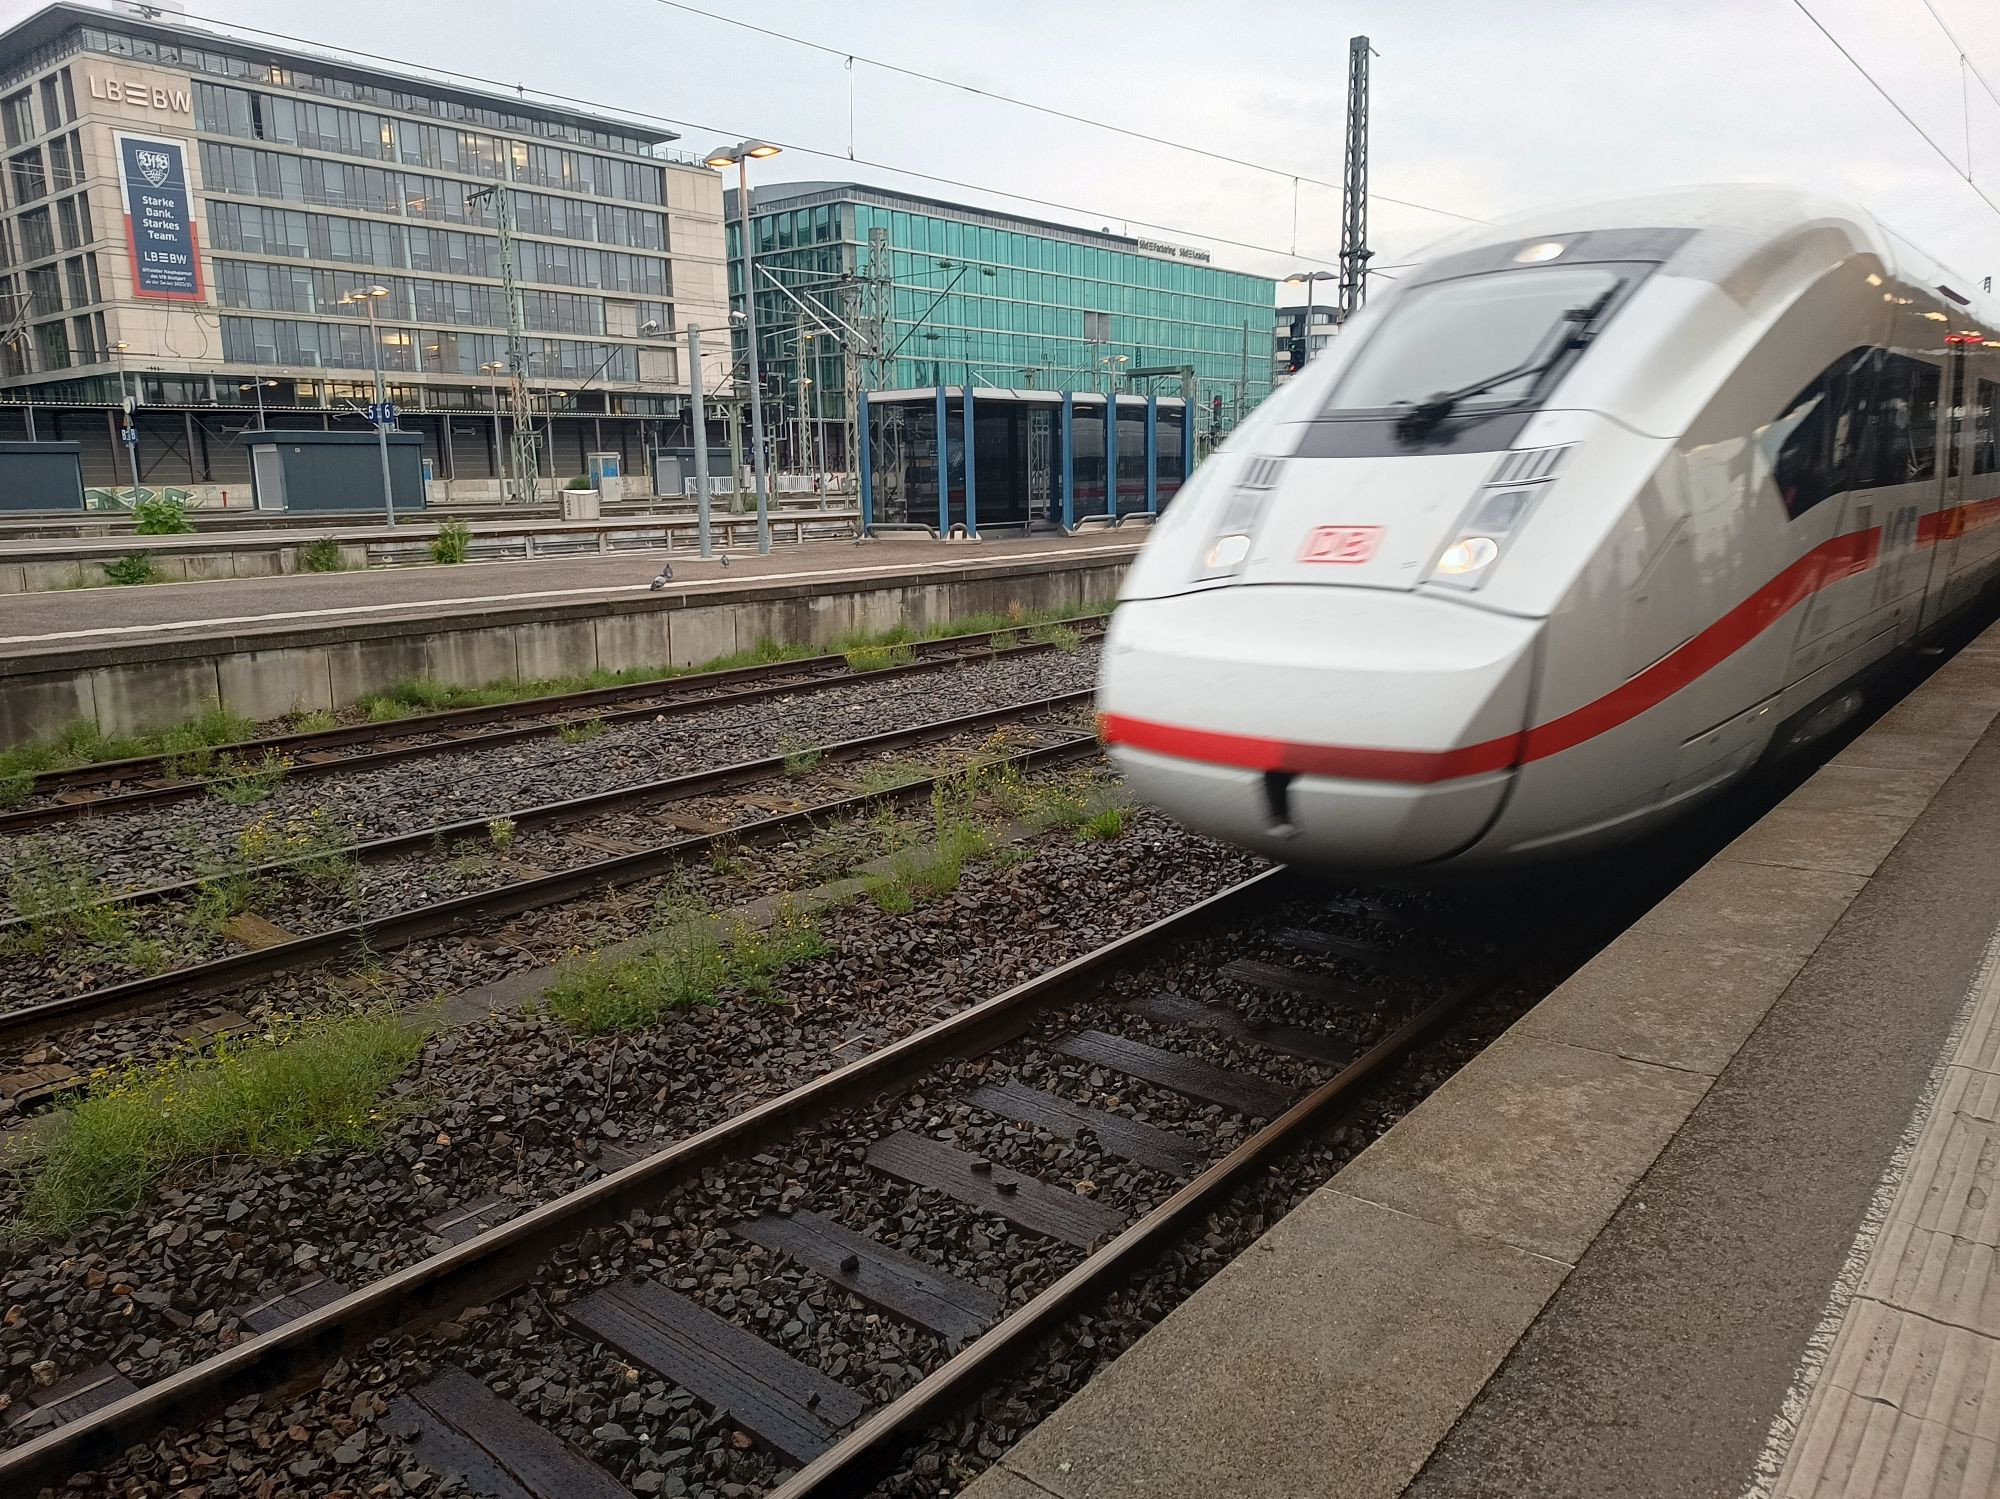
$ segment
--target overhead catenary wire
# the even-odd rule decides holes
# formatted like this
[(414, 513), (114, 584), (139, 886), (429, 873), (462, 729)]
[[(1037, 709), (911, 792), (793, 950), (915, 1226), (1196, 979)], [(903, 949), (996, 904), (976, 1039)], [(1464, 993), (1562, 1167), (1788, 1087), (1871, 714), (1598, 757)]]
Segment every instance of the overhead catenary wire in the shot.
[(1969, 72), (1996, 104), (2000, 104), (2000, 94), (1981, 72), (1976, 64), (1972, 63), (1963, 45), (1945, 22), (1931, 0), (1923, 0), (1925, 7), (1940, 30), (1959, 55), (1963, 71)]
[[(1096, 129), (1198, 155), (1219, 162), (1308, 183), (1339, 192), (1342, 184), (1137, 129), (1120, 123), (1081, 114), (869, 56), (689, 4), (684, 0), (654, 0), (655, 4), (734, 27), (843, 60), (850, 67), (856, 61), (882, 71), (922, 81)], [(1489, 222), (1472, 215), (1370, 191), (1368, 199), (1474, 223)]]
[[(174, 14), (252, 36), (319, 50), (338, 60), (344, 58), (395, 68), (415, 80), (428, 79), (451, 86), (475, 86), (483, 91), (503, 90), (523, 102), (584, 111), (609, 118), (618, 116), (635, 125), (658, 124), (726, 137), (745, 134), (740, 130), (505, 81), (466, 71), (416, 64), (395, 57), (188, 11)], [(1209, 230), (1154, 221), (1112, 210), (1088, 207), (857, 156), (808, 144), (766, 136), (761, 138), (782, 149), (885, 171), (921, 181), (989, 195), (1102, 222), (1110, 219), (1152, 230), (1252, 252), (1334, 266), (1335, 258), (1297, 253), (1283, 247), (1231, 238)], [(1068, 226), (1087, 233), (1083, 226)]]
[(1961, 168), (1940, 143), (1912, 117), (1887, 89), (1819, 19), (1802, 0), (1793, 0), (1793, 4), (1850, 64), (1932, 149), (1947, 165), (1955, 176), (1960, 177), (1995, 213), (2000, 213), (2000, 204), (1976, 182), (1968, 168)]

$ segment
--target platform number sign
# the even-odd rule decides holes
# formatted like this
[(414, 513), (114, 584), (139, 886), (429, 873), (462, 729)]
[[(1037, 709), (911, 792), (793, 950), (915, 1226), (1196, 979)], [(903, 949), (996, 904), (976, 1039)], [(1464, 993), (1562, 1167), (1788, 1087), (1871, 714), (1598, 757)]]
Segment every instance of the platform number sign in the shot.
[(200, 302), (205, 296), (184, 143), (119, 133), (117, 139), (126, 233), (135, 297)]
[(364, 408), (366, 419), (375, 426), (386, 428), (393, 428), (397, 425), (399, 413), (396, 405), (390, 401), (382, 403), (368, 403)]
[(129, 446), (136, 446), (138, 439), (136, 427), (127, 425), (120, 428), (121, 441)]

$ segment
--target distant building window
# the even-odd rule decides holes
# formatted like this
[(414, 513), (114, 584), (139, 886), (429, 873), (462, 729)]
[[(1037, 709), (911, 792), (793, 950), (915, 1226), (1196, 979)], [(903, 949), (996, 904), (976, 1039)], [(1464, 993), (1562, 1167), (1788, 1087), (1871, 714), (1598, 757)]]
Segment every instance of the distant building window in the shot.
[(31, 90), (25, 89), (0, 101), (0, 128), (4, 128), (5, 142), (10, 147), (17, 147), (35, 136)]
[(1083, 315), (1083, 337), (1085, 341), (1095, 343), (1109, 342), (1111, 338), (1111, 314), (1107, 312), (1085, 311)]

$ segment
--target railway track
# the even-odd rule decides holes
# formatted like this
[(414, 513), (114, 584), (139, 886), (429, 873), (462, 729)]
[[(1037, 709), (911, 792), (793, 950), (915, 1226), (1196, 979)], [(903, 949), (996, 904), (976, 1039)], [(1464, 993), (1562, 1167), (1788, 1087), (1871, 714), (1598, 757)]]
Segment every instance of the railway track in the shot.
[[(0, 1457), (0, 1492), (26, 1492), (112, 1460), (170, 1427), (191, 1428), (245, 1397), (298, 1388), (334, 1362), (450, 1317), (474, 1344), (496, 1302), (540, 1285), (530, 1299), (559, 1309), (560, 1337), (610, 1354), (734, 1426), (733, 1445), (763, 1463), (761, 1488), (784, 1499), (864, 1492), (925, 1429), (999, 1378), (1047, 1332), (1135, 1272), (1229, 1192), (1411, 1050), (1468, 1000), (1500, 983), (1520, 956), (1459, 915), (1433, 926), (1381, 902), (1307, 898), (1271, 869), (355, 1291), (311, 1280), (242, 1315), (248, 1341), (139, 1389), (108, 1368), (65, 1381), (40, 1401), (39, 1434)], [(603, 1237), (665, 1205), (711, 1238), (727, 1234), (736, 1255), (810, 1278), (836, 1302), (850, 1295), (933, 1350), (919, 1376), (880, 1400), (704, 1303), (692, 1271), (658, 1250), (653, 1273), (603, 1273)], [(451, 1337), (392, 1401), (381, 1424), (426, 1463), (485, 1491), (532, 1498), (627, 1494), (634, 1454), (609, 1425), (583, 1443), (538, 1423), (476, 1376), (477, 1350)], [(830, 1179), (856, 1180), (1055, 1253), (1034, 1282), (1001, 1294), (975, 1271), (895, 1240), (869, 1212), (842, 1221)], [(1037, 1169), (1065, 1149), (1127, 1164), (1147, 1185), (1122, 1195)], [(986, 1155), (969, 1153), (923, 1121), (973, 1116), (998, 1122)], [(752, 1182), (715, 1213), (696, 1200), (719, 1176)], [(755, 1188), (793, 1175), (783, 1192)]]
[[(844, 655), (828, 655), (447, 711), (321, 730), (273, 735), (214, 748), (197, 756), (163, 754), (46, 772), (35, 777), (22, 806), (0, 813), (0, 836), (85, 818), (168, 804), (256, 775), (268, 757), (283, 757), (286, 781), (361, 771), (433, 754), (491, 748), (598, 726), (666, 718), (860, 681), (888, 681), (944, 671), (958, 665), (1037, 654), (1059, 648), (1030, 629), (1011, 629), (916, 643), (908, 647), (915, 659), (865, 670), (852, 667)], [(1089, 642), (1100, 638), (1105, 615), (1057, 622)], [(192, 758), (220, 772), (183, 774), (177, 768)]]
[[(474, 930), (509, 917), (650, 879), (730, 844), (752, 845), (783, 838), (823, 823), (861, 816), (880, 806), (922, 798), (961, 770), (906, 778), (898, 784), (699, 832), (674, 824), (671, 838), (464, 895), (426, 902), (245, 951), (0, 1012), (0, 1048), (87, 1023), (232, 990), (259, 979), (356, 955), (386, 953), (426, 937)], [(689, 798), (781, 778), (801, 752), (833, 765), (1073, 712), (1087, 705), (1091, 694), (1081, 690), (695, 772), (607, 792), (514, 810), (506, 818), (518, 828), (560, 826), (611, 813), (668, 808)], [(339, 852), (363, 862), (428, 851), (448, 851), (455, 840), (487, 838), (492, 819), (474, 818), (353, 845)], [(982, 754), (968, 763), (1025, 770), (1073, 761), (1098, 753), (1091, 733), (1048, 724), (1033, 731), (1042, 742), (1011, 753)], [(197, 893), (201, 880), (156, 885), (118, 898), (120, 903), (144, 905)], [(280, 859), (245, 871), (251, 876), (283, 874), (292, 865)], [(76, 1085), (60, 1077), (35, 1084), (38, 1097)], [(0, 924), (0, 935), (23, 925), (17, 918)]]

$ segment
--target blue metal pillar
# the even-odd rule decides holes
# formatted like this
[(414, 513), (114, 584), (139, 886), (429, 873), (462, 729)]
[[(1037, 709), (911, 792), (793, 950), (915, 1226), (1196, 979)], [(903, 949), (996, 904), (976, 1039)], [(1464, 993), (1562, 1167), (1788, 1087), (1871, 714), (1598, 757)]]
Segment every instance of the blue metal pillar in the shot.
[(1156, 393), (1149, 393), (1147, 398), (1145, 429), (1146, 481), (1146, 509), (1149, 514), (1158, 514), (1158, 398)]
[(974, 388), (969, 385), (961, 388), (963, 435), (962, 439), (966, 497), (965, 508), (967, 536), (977, 538), (974, 403)]
[(935, 407), (936, 468), (939, 506), (938, 533), (941, 538), (949, 534), (949, 430), (947, 416), (947, 388), (941, 384), (936, 388)]
[(1105, 512), (1115, 520), (1118, 514), (1117, 433), (1117, 397), (1115, 389), (1106, 396), (1105, 439)]
[(1065, 531), (1073, 530), (1075, 523), (1074, 406), (1073, 393), (1067, 391), (1062, 394), (1061, 419), (1061, 508), (1062, 524)]
[(870, 409), (867, 391), (858, 393), (857, 423), (860, 484), (861, 532), (865, 536), (872, 534), (873, 512), (873, 492), (870, 431)]

